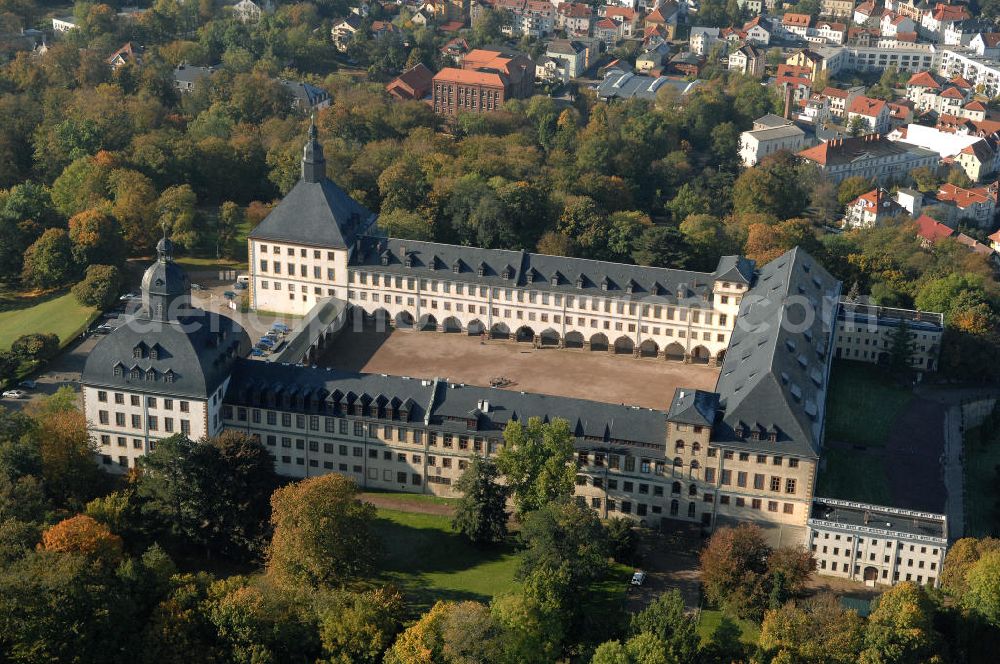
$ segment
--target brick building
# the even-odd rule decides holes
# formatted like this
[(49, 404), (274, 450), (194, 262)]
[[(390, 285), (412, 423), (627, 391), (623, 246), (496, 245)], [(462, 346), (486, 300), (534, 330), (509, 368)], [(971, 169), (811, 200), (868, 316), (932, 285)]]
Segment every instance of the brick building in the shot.
[(535, 69), (534, 63), (524, 55), (497, 51), (477, 49), (466, 54), (462, 59), (461, 68), (444, 68), (432, 78), (432, 104), (435, 112), (444, 115), (455, 116), (462, 112), (484, 113), (499, 109), (507, 99), (529, 98), (533, 92)]

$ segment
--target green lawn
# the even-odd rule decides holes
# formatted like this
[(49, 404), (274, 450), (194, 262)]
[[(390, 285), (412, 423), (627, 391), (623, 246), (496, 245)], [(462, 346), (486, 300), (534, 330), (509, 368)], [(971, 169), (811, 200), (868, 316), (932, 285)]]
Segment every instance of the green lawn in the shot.
[(212, 257), (194, 257), (187, 256), (175, 258), (175, 262), (184, 269), (189, 272), (200, 272), (224, 270), (238, 270), (243, 271), (247, 270), (247, 265), (246, 261), (239, 261), (227, 259), (219, 259)]
[(4, 310), (0, 311), (0, 350), (7, 350), (15, 339), (24, 334), (44, 332), (58, 334), (61, 345), (65, 345), (81, 334), (98, 314), (96, 309), (80, 305), (69, 292), (62, 295), (48, 296), (35, 300), (10, 302), (4, 300)]
[(996, 466), (1000, 465), (1000, 432), (984, 432), (980, 426), (966, 432), (964, 443), (965, 451), (965, 488), (966, 536), (979, 537), (998, 534), (997, 521), (995, 514), (995, 507), (997, 499), (996, 476)]
[[(699, 616), (698, 633), (704, 643), (710, 640), (714, 632), (721, 623), (726, 614), (722, 610), (708, 609), (702, 609)], [(752, 646), (757, 644), (760, 633), (759, 627), (751, 621), (728, 617), (730, 621), (734, 622), (741, 630), (741, 641), (745, 644)]]
[(823, 453), (825, 467), (820, 471), (817, 482), (816, 495), (824, 497), (858, 501), (882, 505), (891, 504), (891, 499), (888, 489), (887, 473), (880, 449), (873, 452), (827, 448)]
[(450, 517), (380, 509), (374, 529), (385, 545), (384, 557), (379, 566), (382, 571), (379, 580), (393, 583), (400, 587), (412, 604), (411, 608), (416, 614), (425, 611), (436, 601), (444, 599), (489, 601), (494, 595), (516, 587), (514, 576), (519, 558), (511, 545), (494, 549), (479, 549), (471, 545), (461, 536), (450, 529)]
[(870, 364), (837, 360), (832, 364), (830, 392), (827, 401), (826, 439), (855, 445), (874, 446), (884, 446), (894, 419), (907, 405), (913, 397), (912, 390), (898, 385), (885, 369)]
[(367, 489), (364, 493), (380, 496), (403, 503), (418, 505), (443, 505), (452, 506), (456, 505), (459, 499), (442, 497), (426, 494), (419, 494), (408, 492), (385, 491), (374, 489)]

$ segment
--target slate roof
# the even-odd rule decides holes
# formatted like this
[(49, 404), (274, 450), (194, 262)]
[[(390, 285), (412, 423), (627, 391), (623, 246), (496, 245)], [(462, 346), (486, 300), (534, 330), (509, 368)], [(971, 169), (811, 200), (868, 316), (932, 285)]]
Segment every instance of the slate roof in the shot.
[(207, 67), (194, 66), (182, 64), (178, 66), (174, 69), (173, 77), (175, 81), (193, 84), (201, 79), (211, 75), (217, 69), (213, 66)]
[(280, 82), (290, 93), (300, 107), (306, 108), (310, 108), (329, 99), (330, 95), (327, 91), (307, 83), (295, 81), (281, 80)]
[(718, 393), (682, 388), (676, 388), (666, 419), (672, 422), (701, 426), (713, 426), (719, 404), (719, 397)]
[(369, 374), (339, 371), (334, 369), (238, 360), (224, 401), (230, 405), (265, 406), (270, 398), (283, 409), (329, 415), (344, 414), (343, 408), (359, 402), (366, 405), (373, 403), (398, 409), (405, 406), (408, 422), (418, 422), (462, 433), (484, 433), (499, 436), (508, 421), (540, 417), (544, 422), (559, 418), (567, 420), (578, 444), (589, 445), (596, 443), (627, 445), (658, 446), (662, 454), (666, 433), (666, 412), (659, 410), (604, 403), (572, 398), (473, 386), (438, 379), (430, 380), (380, 374)]
[(817, 457), (820, 453), (830, 359), (832, 352), (832, 322), (842, 285), (802, 249), (795, 247), (759, 270), (755, 283), (743, 298), (716, 388), (724, 414), (716, 426), (712, 439), (731, 447), (777, 454)]
[(461, 274), (460, 279), (497, 287), (534, 289), (584, 295), (601, 293), (609, 296), (640, 298), (644, 301), (671, 303), (683, 301), (690, 306), (696, 306), (711, 296), (714, 282), (718, 280), (747, 283), (752, 276), (754, 263), (745, 258), (733, 256), (722, 257), (716, 272), (710, 273), (640, 266), (584, 259), (505, 250), (491, 249), (389, 238), (365, 237), (351, 261), (352, 268), (369, 266), (374, 270), (413, 277), (448, 279)]
[(319, 182), (299, 181), (293, 188), (256, 228), (250, 234), (250, 238), (325, 247), (346, 248), (353, 244), (358, 234), (362, 233), (373, 221), (373, 214), (355, 201), (338, 186), (326, 177)]
[(672, 85), (682, 95), (688, 94), (694, 87), (700, 84), (699, 80), (689, 82), (682, 79), (674, 79), (664, 76), (654, 77), (622, 72), (617, 70), (610, 70), (597, 88), (598, 97), (602, 99), (623, 99), (638, 98), (650, 100), (655, 100), (657, 92), (665, 85)]

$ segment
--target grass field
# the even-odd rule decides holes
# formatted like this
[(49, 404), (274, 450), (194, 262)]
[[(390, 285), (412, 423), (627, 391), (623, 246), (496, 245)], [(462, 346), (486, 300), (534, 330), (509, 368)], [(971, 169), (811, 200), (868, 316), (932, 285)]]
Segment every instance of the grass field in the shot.
[(81, 334), (98, 313), (96, 309), (80, 305), (70, 292), (63, 294), (25, 302), (21, 300), (0, 300), (0, 350), (8, 349), (13, 341), (20, 336), (29, 333), (56, 333), (62, 346)]
[(909, 388), (898, 385), (888, 372), (883, 368), (863, 363), (843, 361), (835, 361), (832, 366), (830, 392), (827, 402), (826, 439), (855, 445), (874, 446), (884, 446), (894, 419), (907, 405), (914, 396)]
[[(704, 609), (699, 613), (698, 633), (703, 642), (707, 642), (726, 616), (723, 611), (712, 609)], [(738, 626), (741, 632), (741, 642), (754, 647), (758, 642), (760, 631), (757, 625), (751, 621), (729, 617), (728, 619)]]
[(246, 261), (240, 261), (225, 259), (217, 259), (213, 257), (177, 257), (174, 262), (189, 272), (200, 272), (226, 270), (240, 270), (244, 271), (248, 268)]
[(823, 453), (825, 466), (818, 476), (816, 495), (825, 497), (859, 501), (882, 505), (891, 504), (887, 475), (881, 451), (868, 452), (827, 448)]
[(396, 502), (418, 505), (440, 505), (453, 506), (458, 503), (458, 498), (449, 498), (436, 496), (428, 494), (417, 494), (408, 492), (388, 491), (383, 491), (375, 489), (368, 489), (363, 493), (367, 493), (377, 496), (381, 496)]
[(996, 466), (1000, 465), (1000, 432), (985, 432), (980, 426), (966, 432), (964, 441), (965, 461), (965, 484), (966, 536), (981, 537), (997, 534), (995, 507), (997, 499), (996, 482)]
[[(473, 600), (487, 602), (495, 595), (518, 588), (515, 576), (520, 556), (511, 544), (494, 549), (478, 549), (450, 529), (450, 518), (446, 516), (413, 513), (379, 508), (374, 530), (381, 538), (385, 547), (384, 556), (378, 567), (382, 570), (378, 580), (396, 584), (407, 597), (409, 610), (415, 615), (422, 613), (439, 600)], [(632, 568), (614, 564), (605, 579), (591, 586), (587, 611), (604, 617), (610, 625), (611, 616), (620, 615)]]
[(414, 613), (422, 613), (438, 600), (475, 600), (487, 602), (496, 594), (517, 587), (514, 577), (519, 557), (511, 545), (495, 549), (478, 549), (450, 529), (450, 517), (380, 509), (374, 529), (385, 545), (384, 557), (379, 566), (382, 571), (381, 580), (394, 583), (406, 594)]

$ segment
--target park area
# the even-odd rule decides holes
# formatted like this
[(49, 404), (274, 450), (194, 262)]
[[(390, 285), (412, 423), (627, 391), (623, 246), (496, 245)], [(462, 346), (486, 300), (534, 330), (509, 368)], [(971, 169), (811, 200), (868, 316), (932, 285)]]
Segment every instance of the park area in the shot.
[(830, 391), (827, 400), (827, 415), (824, 448), (816, 493), (819, 497), (836, 498), (926, 511), (943, 512), (946, 493), (941, 476), (940, 460), (944, 443), (944, 407), (939, 403), (915, 396), (910, 385), (902, 384), (885, 368), (864, 363), (835, 361), (832, 369)]
[(13, 341), (22, 335), (34, 333), (55, 333), (59, 338), (60, 344), (64, 346), (85, 331), (98, 314), (96, 309), (79, 304), (70, 292), (33, 298), (17, 296), (4, 292), (0, 292), (0, 351), (9, 349)]
[(995, 536), (998, 532), (998, 481), (998, 467), (1000, 467), (1000, 431), (990, 430), (984, 426), (968, 429), (964, 436), (965, 504), (966, 516), (965, 535), (975, 537)]
[(500, 376), (508, 380), (507, 389), (655, 408), (667, 409), (677, 387), (713, 390), (718, 377), (718, 368), (686, 364), (651, 358), (636, 358), (591, 351), (550, 348), (533, 348), (530, 343), (517, 343), (501, 340), (483, 341), (478, 337), (429, 331), (398, 330), (379, 332), (367, 328), (363, 331), (344, 330), (328, 349), (319, 363), (343, 370), (427, 378), (438, 377), (472, 385), (489, 386), (491, 379)]

